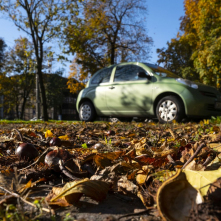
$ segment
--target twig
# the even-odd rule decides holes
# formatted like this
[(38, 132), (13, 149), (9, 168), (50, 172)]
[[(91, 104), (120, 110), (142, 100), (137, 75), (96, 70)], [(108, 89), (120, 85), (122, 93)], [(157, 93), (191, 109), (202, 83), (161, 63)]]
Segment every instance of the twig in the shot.
[(205, 143), (201, 143), (203, 144), (200, 144), (195, 152), (183, 166), (182, 169), (184, 169), (194, 158), (198, 155), (202, 148), (206, 146)]
[(64, 167), (61, 159), (60, 158), (58, 165), (59, 163), (59, 167), (62, 173), (66, 174), (65, 175), (73, 180), (80, 180), (80, 179), (76, 177), (72, 174)]
[(118, 218), (117, 220), (119, 220), (123, 218), (131, 216), (135, 216), (143, 214), (148, 213), (148, 215), (150, 215), (152, 214), (149, 214), (149, 209), (150, 210), (155, 208), (153, 207), (149, 207), (149, 208), (143, 211), (136, 213), (132, 213), (124, 215)]
[[(33, 207), (37, 208), (38, 207), (34, 204), (26, 200), (16, 193), (11, 192), (3, 187), (1, 185), (0, 188), (1, 189), (5, 192), (10, 194), (11, 195), (17, 198), (18, 198), (27, 204), (28, 204)], [(52, 212), (48, 209), (44, 208), (41, 209), (44, 211), (49, 213)]]
[(23, 142), (23, 137), (19, 130), (17, 129), (13, 129), (14, 132), (15, 130), (18, 134), (20, 138), (21, 142)]
[(166, 156), (168, 157), (167, 158), (170, 163), (174, 165), (176, 165), (176, 163), (170, 154)]

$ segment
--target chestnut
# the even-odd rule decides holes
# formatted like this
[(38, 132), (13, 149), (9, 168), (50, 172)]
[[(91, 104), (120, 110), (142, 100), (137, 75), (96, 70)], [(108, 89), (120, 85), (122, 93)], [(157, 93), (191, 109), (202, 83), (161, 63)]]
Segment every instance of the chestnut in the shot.
[(37, 157), (38, 155), (38, 150), (30, 143), (21, 143), (16, 150), (15, 153), (19, 158), (20, 159), (25, 160), (29, 160), (29, 161)]
[(107, 136), (114, 135), (115, 135), (115, 131), (111, 130), (108, 130), (106, 134)]
[(104, 147), (105, 146), (101, 143), (98, 143), (94, 145), (93, 148), (97, 150), (98, 150)]
[(60, 138), (56, 137), (54, 137), (50, 140), (49, 145), (52, 146), (61, 146), (61, 142)]
[(71, 154), (66, 150), (60, 149), (58, 150), (54, 150), (49, 152), (45, 157), (45, 164), (49, 166), (54, 166), (57, 170), (58, 168), (58, 164), (59, 160), (63, 160), (61, 161), (65, 162), (72, 158)]

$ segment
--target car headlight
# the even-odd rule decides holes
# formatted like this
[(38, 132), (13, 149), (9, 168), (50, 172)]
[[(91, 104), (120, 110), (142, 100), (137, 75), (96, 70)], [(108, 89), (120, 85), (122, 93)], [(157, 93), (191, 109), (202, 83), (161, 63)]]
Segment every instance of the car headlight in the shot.
[(184, 84), (195, 89), (198, 89), (198, 85), (194, 83), (189, 80), (184, 79), (180, 78), (176, 79), (177, 82)]

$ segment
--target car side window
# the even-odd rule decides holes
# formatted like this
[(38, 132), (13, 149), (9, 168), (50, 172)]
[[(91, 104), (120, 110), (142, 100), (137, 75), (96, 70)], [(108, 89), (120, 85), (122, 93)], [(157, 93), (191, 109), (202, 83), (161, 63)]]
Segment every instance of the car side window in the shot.
[(128, 81), (145, 80), (148, 78), (144, 77), (145, 78), (138, 77), (138, 73), (141, 72), (143, 72), (147, 74), (148, 75), (144, 69), (136, 65), (124, 65), (120, 66), (117, 66), (114, 79), (114, 82)]
[(101, 69), (103, 70), (99, 71), (98, 75), (97, 73), (96, 76), (92, 79), (91, 84), (95, 84), (106, 83), (110, 81), (110, 77), (113, 69), (113, 67), (109, 68)]

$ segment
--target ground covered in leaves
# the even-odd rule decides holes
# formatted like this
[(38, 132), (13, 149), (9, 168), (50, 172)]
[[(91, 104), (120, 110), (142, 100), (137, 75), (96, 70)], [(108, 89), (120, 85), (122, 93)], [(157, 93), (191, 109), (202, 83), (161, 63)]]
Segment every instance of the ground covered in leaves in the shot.
[(20, 124), (0, 124), (0, 131), (0, 220), (7, 220), (99, 220), (180, 220), (221, 220), (221, 158), (221, 118), (213, 118), (196, 123), (177, 124), (176, 122), (164, 125), (156, 123), (111, 123), (107, 122), (93, 123), (45, 123), (24, 125)]

